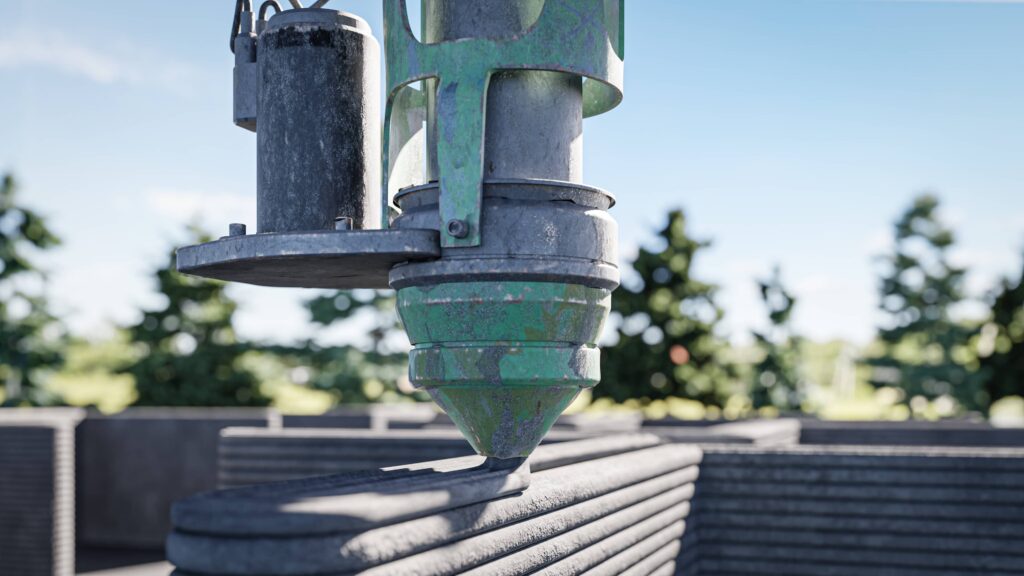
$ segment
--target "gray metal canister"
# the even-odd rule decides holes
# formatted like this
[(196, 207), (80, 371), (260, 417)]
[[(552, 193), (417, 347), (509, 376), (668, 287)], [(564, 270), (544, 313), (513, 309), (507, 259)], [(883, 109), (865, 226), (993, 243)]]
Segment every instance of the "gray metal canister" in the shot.
[(351, 219), (353, 229), (368, 229), (380, 227), (380, 49), (366, 22), (357, 16), (327, 9), (288, 10), (272, 17), (258, 39), (259, 78), (257, 231), (261, 233), (322, 230), (334, 230), (336, 218)]

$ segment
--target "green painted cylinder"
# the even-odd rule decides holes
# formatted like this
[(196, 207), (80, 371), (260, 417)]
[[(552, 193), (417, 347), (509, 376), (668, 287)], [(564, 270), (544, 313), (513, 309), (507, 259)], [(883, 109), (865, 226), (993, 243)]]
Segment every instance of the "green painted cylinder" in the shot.
[(600, 379), (600, 350), (595, 346), (610, 308), (611, 290), (562, 283), (509, 281), (448, 283), (404, 288), (398, 291), (398, 309), (414, 347), (410, 354), (410, 378), (414, 386), (426, 390), (450, 417), (479, 453), (500, 458), (525, 457), (537, 446), (559, 415), (583, 389), (596, 385)]

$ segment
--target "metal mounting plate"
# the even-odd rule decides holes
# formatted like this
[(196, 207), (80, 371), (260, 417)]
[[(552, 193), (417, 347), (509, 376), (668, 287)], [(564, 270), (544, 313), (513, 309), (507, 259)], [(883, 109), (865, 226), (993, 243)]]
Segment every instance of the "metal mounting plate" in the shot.
[(388, 288), (388, 274), (390, 269), (399, 263), (440, 258), (439, 233), (435, 230), (413, 229), (383, 230), (322, 231), (290, 233), (272, 233), (224, 237), (215, 241), (181, 248), (177, 252), (177, 266), (179, 272), (208, 278), (266, 286), (342, 289), (363, 288)]

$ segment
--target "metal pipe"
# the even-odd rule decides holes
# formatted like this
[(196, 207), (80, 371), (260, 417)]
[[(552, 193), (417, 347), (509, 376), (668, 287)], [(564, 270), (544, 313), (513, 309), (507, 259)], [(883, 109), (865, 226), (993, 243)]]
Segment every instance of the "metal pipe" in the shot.
[[(493, 75), (488, 90), (486, 112), (484, 179), (532, 178), (582, 182), (583, 133), (582, 118), (582, 79), (576, 75), (546, 71), (502, 71)], [(544, 5), (544, 0), (423, 0), (423, 42), (434, 43), (466, 38), (509, 38), (525, 32), (537, 19)], [(428, 93), (427, 121), (428, 181), (437, 179), (435, 95), (431, 89)]]

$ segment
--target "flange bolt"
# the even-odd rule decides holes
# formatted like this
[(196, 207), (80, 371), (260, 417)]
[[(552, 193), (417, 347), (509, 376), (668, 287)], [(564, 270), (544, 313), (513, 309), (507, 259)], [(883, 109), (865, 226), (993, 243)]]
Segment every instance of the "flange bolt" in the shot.
[(456, 238), (464, 238), (468, 236), (469, 232), (469, 227), (465, 220), (453, 219), (448, 222), (446, 227), (449, 235)]

